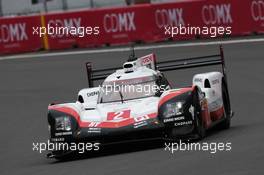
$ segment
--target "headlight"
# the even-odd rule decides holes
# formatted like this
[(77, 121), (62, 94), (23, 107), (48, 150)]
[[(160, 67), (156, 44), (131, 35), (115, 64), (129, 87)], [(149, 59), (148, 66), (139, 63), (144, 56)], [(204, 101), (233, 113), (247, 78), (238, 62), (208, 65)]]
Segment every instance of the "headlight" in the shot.
[(58, 131), (70, 131), (71, 129), (71, 124), (70, 117), (64, 116), (63, 117), (59, 117), (55, 119), (55, 129)]
[(174, 103), (170, 103), (166, 104), (166, 106), (165, 110), (163, 114), (164, 117), (167, 118), (174, 116), (180, 115), (183, 114), (183, 106), (184, 102), (176, 102)]

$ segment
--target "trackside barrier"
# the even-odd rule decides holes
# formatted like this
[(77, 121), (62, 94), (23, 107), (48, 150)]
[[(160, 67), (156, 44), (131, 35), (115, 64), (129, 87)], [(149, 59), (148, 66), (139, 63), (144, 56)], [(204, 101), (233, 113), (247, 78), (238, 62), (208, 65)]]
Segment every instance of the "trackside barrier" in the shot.
[[(210, 28), (211, 27), (218, 27), (226, 28), (230, 27), (231, 32), (230, 36), (235, 36), (248, 35), (254, 32), (260, 33), (263, 31), (264, 13), (264, 0), (209, 0), (201, 1), (189, 1), (177, 3), (156, 4), (151, 6), (154, 10), (153, 14), (155, 21), (154, 28), (160, 29), (158, 33), (153, 34), (161, 39), (167, 38), (169, 36), (164, 34), (164, 28), (167, 26), (175, 26), (198, 27), (201, 29), (204, 27)], [(206, 38), (210, 37), (211, 35), (203, 33), (198, 36), (188, 34), (186, 35), (176, 35), (172, 38), (173, 40), (192, 39), (197, 37)], [(217, 37), (220, 37), (228, 33), (226, 31), (222, 31), (223, 34), (218, 34)], [(256, 13), (256, 20), (251, 16)]]
[(218, 34), (214, 37), (221, 37), (224, 35), (237, 36), (248, 35), (254, 33), (262, 33), (264, 29), (264, 0), (188, 0), (179, 2), (142, 5), (129, 7), (105, 9), (101, 9), (85, 11), (51, 14), (46, 14), (46, 25), (76, 27), (80, 26), (85, 27), (99, 27), (100, 35), (91, 35), (83, 37), (79, 37), (75, 35), (48, 35), (50, 49), (59, 49), (77, 47), (84, 47), (121, 44), (126, 44), (130, 42), (143, 42), (147, 43), (168, 40), (182, 40), (200, 38), (208, 38), (212, 36), (203, 32), (199, 35), (191, 34), (180, 34), (172, 36), (165, 33), (165, 27), (172, 26), (182, 26), (197, 27), (201, 28), (206, 27), (222, 27), (226, 28), (230, 27), (231, 33), (222, 30), (222, 34)]
[[(212, 28), (217, 27), (230, 28), (231, 32), (225, 31), (216, 34), (214, 37), (221, 37), (226, 35), (233, 36), (241, 36), (264, 32), (264, 0), (187, 0), (183, 1), (170, 3), (146, 4), (126, 7), (110, 8), (104, 8), (88, 10), (53, 13), (45, 14), (40, 16), (24, 17), (0, 18), (0, 54), (30, 51), (34, 51), (44, 47), (46, 50), (63, 49), (78, 47), (82, 48), (91, 47), (99, 47), (105, 45), (115, 45), (126, 44), (132, 42), (140, 42), (149, 43), (167, 40), (183, 40), (199, 38), (208, 38), (213, 36), (207, 33), (193, 34), (195, 33), (178, 34), (172, 35), (165, 32), (169, 27), (185, 27)], [(32, 27), (46, 27), (46, 33), (42, 35), (33, 35)], [(72, 33), (64, 33), (56, 31), (59, 27), (68, 28), (74, 28), (79, 30)]]
[[(152, 31), (150, 27), (151, 27), (154, 22), (154, 19), (148, 16), (151, 14), (151, 5), (138, 5), (140, 6), (122, 8), (100, 9), (85, 11), (71, 12), (65, 13), (49, 14), (45, 15), (46, 28), (50, 28), (52, 34), (48, 35), (48, 40), (50, 49), (58, 49), (74, 47), (82, 47), (99, 46), (107, 44), (125, 44), (125, 43), (141, 41), (148, 42), (153, 42), (154, 40)], [(66, 27), (80, 29), (78, 34), (75, 33), (71, 34), (59, 32), (53, 34), (53, 29), (56, 29), (56, 27)], [(88, 31), (88, 35), (87, 33), (83, 35), (82, 31)]]
[(43, 47), (42, 44), (42, 40), (41, 38), (37, 36), (32, 34), (33, 30), (31, 29), (34, 27), (40, 26), (41, 24), (39, 16), (28, 16), (26, 17), (14, 17), (0, 18), (0, 54), (8, 54), (26, 52), (37, 51)]

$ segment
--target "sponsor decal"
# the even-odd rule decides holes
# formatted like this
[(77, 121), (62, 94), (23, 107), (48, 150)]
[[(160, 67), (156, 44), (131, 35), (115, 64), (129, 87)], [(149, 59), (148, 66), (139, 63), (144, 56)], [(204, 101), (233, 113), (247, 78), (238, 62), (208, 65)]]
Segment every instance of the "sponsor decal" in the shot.
[(186, 125), (190, 125), (194, 122), (190, 120), (191, 121), (185, 121), (173, 124), (175, 125), (173, 126), (181, 126)]
[(95, 96), (99, 94), (99, 91), (95, 91), (87, 93), (87, 97)]
[(101, 133), (101, 128), (88, 128), (88, 131), (86, 132), (91, 133)]
[(177, 121), (182, 120), (184, 120), (186, 118), (183, 116), (179, 117), (173, 118), (164, 119), (163, 122), (165, 123)]
[(254, 21), (263, 21), (264, 19), (264, 1), (260, 0), (257, 1), (255, 0), (253, 2), (252, 0), (251, 7), (251, 14)]
[(138, 128), (144, 126), (146, 126), (148, 124), (147, 121), (147, 120), (151, 118), (147, 115), (145, 115), (143, 116), (135, 117), (134, 119), (135, 123), (134, 124), (134, 128)]
[(63, 132), (55, 133), (55, 136), (59, 136), (72, 135), (72, 134), (71, 130), (70, 132)]
[(13, 24), (0, 24), (0, 43), (18, 42), (28, 40), (28, 36), (26, 32), (26, 23), (17, 23)]
[(66, 139), (62, 138), (51, 138), (50, 140), (53, 142), (62, 142)]
[(109, 14), (105, 14), (103, 20), (104, 29), (106, 33), (114, 33), (121, 32), (136, 31), (135, 18), (135, 12), (127, 12), (123, 13), (117, 13), (119, 14), (113, 13)]
[(222, 108), (223, 102), (223, 101), (221, 97), (219, 98), (218, 98), (214, 101), (210, 103), (209, 102), (208, 108), (209, 106), (209, 111), (214, 111), (220, 108), (221, 106)]
[(215, 84), (219, 84), (220, 83), (219, 79), (216, 79), (212, 81), (213, 86)]
[(163, 28), (167, 26), (174, 26), (185, 25), (185, 23), (183, 17), (183, 9), (181, 8), (174, 8), (172, 9), (159, 9), (155, 11), (155, 18), (156, 24), (158, 27), (159, 28)]
[(89, 123), (88, 127), (92, 127), (96, 128), (100, 123), (101, 122), (92, 122), (90, 123)]
[(201, 83), (202, 82), (202, 78), (196, 78), (195, 77), (194, 82), (200, 82)]
[(148, 115), (144, 115), (144, 116), (135, 117), (134, 120), (136, 122), (138, 122), (146, 120), (150, 118)]
[(146, 121), (142, 121), (140, 122), (134, 123), (134, 127), (135, 129), (140, 127), (148, 125), (147, 124), (147, 122)]
[(202, 16), (203, 22), (207, 25), (214, 25), (219, 24), (217, 25), (224, 24), (229, 24), (233, 23), (233, 21), (231, 13), (231, 4), (218, 4), (216, 5), (204, 5), (202, 8)]

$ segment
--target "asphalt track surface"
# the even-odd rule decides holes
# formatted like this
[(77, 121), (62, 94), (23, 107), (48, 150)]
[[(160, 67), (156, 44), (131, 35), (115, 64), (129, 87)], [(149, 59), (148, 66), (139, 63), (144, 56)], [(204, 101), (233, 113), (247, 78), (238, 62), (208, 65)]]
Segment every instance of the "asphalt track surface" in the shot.
[[(110, 148), (104, 153), (88, 156), (65, 162), (59, 162), (45, 158), (45, 153), (41, 154), (33, 150), (32, 142), (45, 142), (48, 138), (46, 114), (48, 104), (53, 101), (64, 102), (76, 100), (77, 91), (87, 85), (84, 63), (89, 60), (97, 68), (103, 68), (120, 65), (127, 59), (128, 52), (103, 53), (75, 55), (42, 58), (27, 58), (11, 60), (4, 60), (0, 62), (0, 114), (1, 118), (0, 127), (0, 174), (17, 174), (22, 175), (34, 174), (79, 175), (112, 174), (184, 174), (188, 175), (197, 174), (210, 174), (219, 175), (228, 174), (232, 175), (257, 174), (264, 174), (264, 119), (262, 110), (263, 106), (264, 92), (264, 42), (252, 43), (228, 44), (224, 46), (228, 72), (228, 78), (232, 104), (235, 116), (232, 120), (232, 127), (228, 130), (219, 132), (214, 130), (202, 141), (207, 143), (218, 142), (232, 142), (232, 150), (214, 153), (199, 151), (178, 151), (172, 154), (164, 150), (164, 146), (156, 143), (136, 144), (129, 144)], [(153, 52), (157, 54), (159, 60), (205, 55), (217, 53), (217, 46), (197, 46), (141, 50), (136, 53), (139, 56)], [(211, 68), (201, 68), (186, 71), (168, 72), (167, 76), (175, 86), (180, 87), (191, 83), (191, 78), (194, 73), (214, 70)]]

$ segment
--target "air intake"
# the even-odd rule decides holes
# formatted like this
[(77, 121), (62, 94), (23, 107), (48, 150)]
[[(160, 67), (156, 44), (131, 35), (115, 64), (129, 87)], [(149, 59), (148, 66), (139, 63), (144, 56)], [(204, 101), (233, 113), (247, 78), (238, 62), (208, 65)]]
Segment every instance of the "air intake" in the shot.
[(134, 72), (135, 66), (136, 66), (136, 62), (126, 62), (125, 64), (124, 62), (123, 68), (125, 73), (129, 73)]

